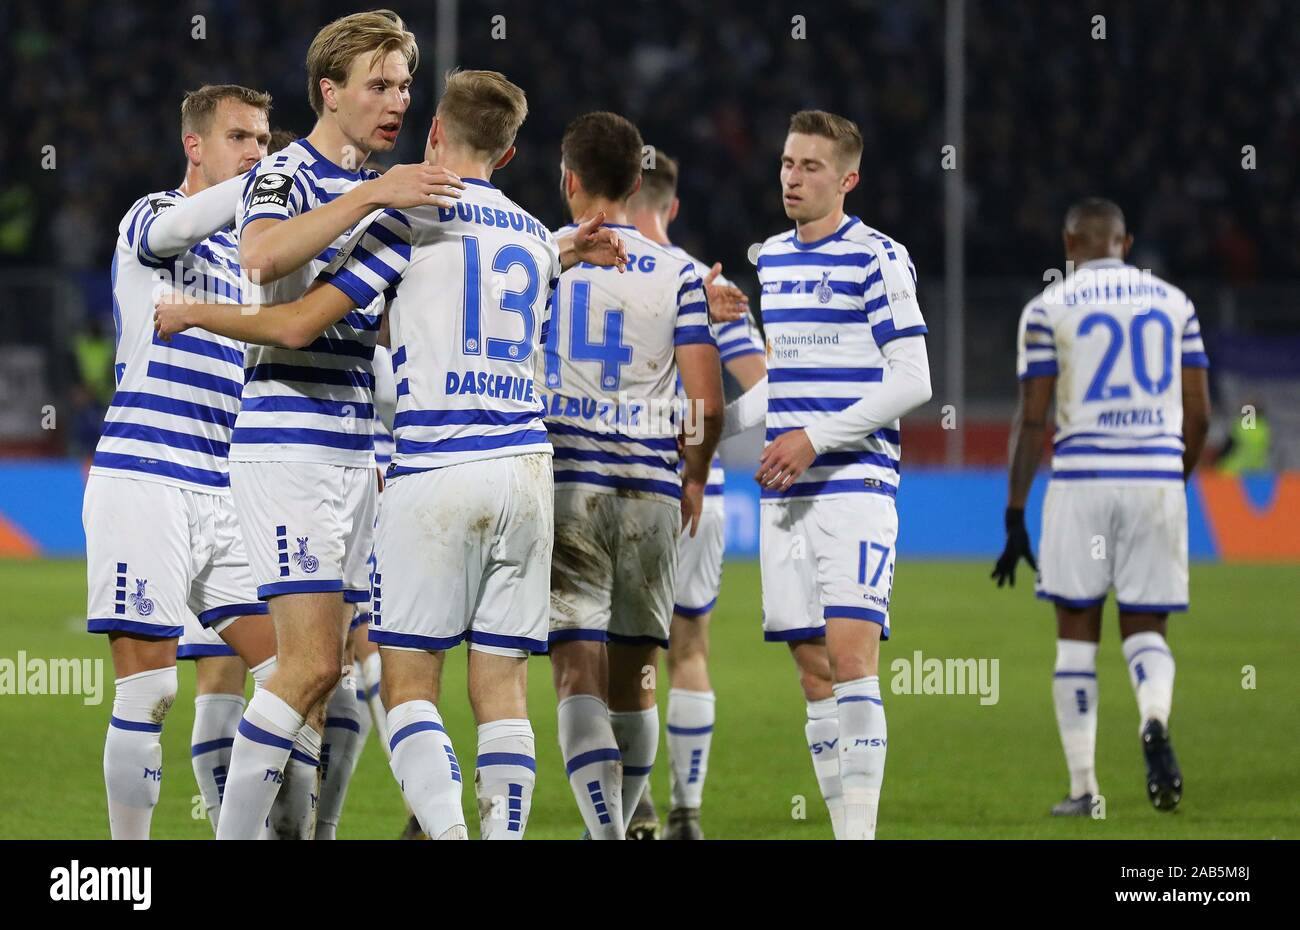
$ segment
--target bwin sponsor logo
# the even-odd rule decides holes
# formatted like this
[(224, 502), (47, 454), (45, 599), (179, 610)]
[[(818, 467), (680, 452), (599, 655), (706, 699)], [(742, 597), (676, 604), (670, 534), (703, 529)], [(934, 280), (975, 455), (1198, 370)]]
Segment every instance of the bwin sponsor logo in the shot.
[(81, 866), (78, 860), (73, 859), (68, 867), (57, 867), (50, 872), (51, 881), (50, 898), (54, 901), (130, 901), (134, 910), (148, 910), (151, 905), (151, 892), (152, 876), (151, 867), (106, 867)]
[(980, 705), (995, 705), (999, 699), (999, 659), (949, 658), (950, 659), (925, 658), (920, 650), (915, 650), (911, 660), (899, 658), (892, 661), (889, 668), (892, 674), (891, 687), (893, 694), (958, 695), (980, 695)]

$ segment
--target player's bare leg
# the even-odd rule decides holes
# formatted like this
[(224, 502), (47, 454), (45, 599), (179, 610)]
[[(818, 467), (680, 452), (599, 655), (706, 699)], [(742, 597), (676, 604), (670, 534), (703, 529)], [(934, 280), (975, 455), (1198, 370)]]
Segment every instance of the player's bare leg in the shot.
[(245, 686), (247, 666), (238, 656), (201, 656), (195, 660), (196, 682), (195, 713), (191, 742), (191, 762), (204, 806), (214, 831), (218, 826), (221, 800), (235, 734), (245, 708)]
[(610, 718), (607, 701), (609, 674), (608, 656), (605, 643), (587, 640), (571, 640), (550, 643), (553, 678), (558, 698), (559, 739), (570, 785), (592, 839), (625, 839), (622, 809), (622, 762)]
[(527, 825), (536, 779), (535, 739), (527, 713), (527, 657), (520, 655), (501, 655), (471, 647), (468, 660), (469, 696), (478, 726), (478, 740), (475, 782), (482, 838), (486, 840), (522, 839)]
[[(309, 802), (316, 793), (315, 776), (319, 759), (320, 732), (309, 724), (314, 711), (323, 717), (323, 703), (341, 676), (344, 632), (352, 611), (338, 592), (277, 595), (268, 601), (278, 647), (276, 667), (264, 686), (255, 693), (241, 724), (232, 755), (226, 791), (229, 802), (218, 829), (218, 839), (254, 839), (259, 835), (283, 784), (300, 775), (300, 786), (311, 790), (293, 792), (293, 798), (305, 796)], [(296, 835), (311, 836), (312, 823), (303, 824), (301, 805), (294, 803), (292, 812), (276, 818), (287, 830), (289, 818), (297, 818)], [(272, 823), (273, 832), (284, 833)]]
[(839, 745), (839, 720), (833, 692), (830, 664), (824, 636), (812, 639), (790, 642), (789, 647), (797, 668), (807, 707), (805, 733), (819, 787), (828, 809), (835, 839), (841, 838), (843, 831), (844, 804), (840, 772)]
[(639, 643), (633, 644), (610, 642), (608, 646), (610, 719), (622, 760), (622, 800), (624, 828), (626, 833), (642, 795), (646, 790), (657, 752), (659, 729), (656, 682), (659, 647), (656, 643)]
[(1168, 735), (1175, 671), (1174, 660), (1166, 640), (1167, 613), (1151, 613), (1120, 610), (1120, 627), (1123, 651), (1137, 700), (1140, 720), (1140, 735), (1147, 766), (1147, 792), (1152, 805), (1159, 811), (1170, 811), (1177, 807), (1182, 795), (1182, 776)]
[(699, 820), (704, 784), (707, 773), (714, 721), (715, 700), (708, 673), (710, 610), (692, 617), (675, 613), (671, 622), (667, 666), (670, 687), (667, 717), (667, 742), (669, 754), (671, 805), (665, 839), (704, 839)]
[(459, 763), (437, 708), (445, 653), (382, 647), (381, 699), (388, 710), (387, 721), (390, 734), (391, 767), (404, 795), (425, 833), (432, 839), (468, 839), (461, 799), (462, 775)]
[(161, 733), (163, 722), (175, 699), (177, 687), (176, 661), (177, 639), (157, 638), (115, 631), (108, 634), (115, 678), (114, 700), (105, 742), (104, 768), (111, 836), (115, 839), (148, 839), (153, 811), (158, 801), (162, 771)]
[(831, 617), (826, 620), (826, 644), (839, 726), (839, 748), (840, 778), (844, 802), (843, 839), (874, 839), (887, 750), (887, 728), (878, 672), (879, 651), (882, 626), (875, 622), (843, 617)]
[(1100, 796), (1096, 775), (1095, 750), (1098, 714), (1098, 688), (1096, 674), (1096, 659), (1101, 632), (1102, 604), (1074, 608), (1059, 604), (1056, 608), (1058, 633), (1056, 661), (1053, 680), (1053, 698), (1061, 741), (1070, 777), (1069, 795), (1052, 809), (1053, 816), (1090, 816), (1095, 799)]
[(357, 699), (357, 683), (355, 675), (354, 630), (350, 628), (344, 641), (343, 675), (329, 697), (324, 710), (320, 775), (320, 791), (314, 839), (331, 840), (336, 838), (338, 825), (352, 775), (364, 741), (368, 713)]

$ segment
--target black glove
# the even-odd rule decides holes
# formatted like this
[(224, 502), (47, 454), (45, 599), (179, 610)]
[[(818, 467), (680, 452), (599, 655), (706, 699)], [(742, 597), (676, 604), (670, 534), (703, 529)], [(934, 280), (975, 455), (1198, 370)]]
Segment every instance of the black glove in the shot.
[(997, 584), (1000, 589), (1005, 583), (1015, 586), (1015, 569), (1019, 560), (1022, 556), (1036, 572), (1037, 566), (1031, 548), (1029, 536), (1025, 526), (1023, 509), (1008, 507), (1005, 513), (1005, 521), (1007, 536), (1005, 548), (1000, 556), (990, 577), (997, 579)]

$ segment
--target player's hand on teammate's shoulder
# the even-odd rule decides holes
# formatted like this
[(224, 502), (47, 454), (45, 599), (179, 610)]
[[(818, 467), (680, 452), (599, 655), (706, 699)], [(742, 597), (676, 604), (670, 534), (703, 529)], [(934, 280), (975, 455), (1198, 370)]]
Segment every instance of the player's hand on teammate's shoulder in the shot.
[(729, 323), (744, 318), (748, 312), (748, 297), (740, 288), (728, 283), (715, 283), (722, 270), (722, 263), (715, 263), (703, 279), (709, 310), (710, 319), (717, 324)]
[(189, 319), (188, 312), (193, 301), (187, 299), (181, 291), (169, 288), (160, 293), (155, 302), (154, 324), (158, 337), (163, 341), (168, 341), (172, 335), (182, 332), (194, 325)]
[(809, 468), (816, 457), (816, 452), (804, 429), (794, 429), (779, 436), (765, 447), (761, 456), (755, 478), (762, 487), (780, 491), (786, 490)]
[(571, 236), (571, 242), (575, 263), (582, 262), (601, 267), (616, 267), (620, 273), (625, 271), (628, 260), (628, 254), (626, 245), (615, 229), (602, 226), (605, 220), (605, 213), (601, 210), (589, 219), (579, 224)]
[(394, 166), (379, 177), (366, 182), (371, 188), (373, 201), (386, 208), (403, 209), (432, 204), (445, 208), (452, 208), (466, 186), (459, 176), (445, 167), (420, 163)]
[(1025, 522), (1023, 509), (1010, 507), (1006, 509), (1005, 520), (1007, 537), (1005, 547), (996, 564), (990, 577), (996, 579), (1000, 589), (1004, 584), (1015, 585), (1015, 570), (1020, 558), (1024, 558), (1032, 569), (1036, 572), (1037, 568)]

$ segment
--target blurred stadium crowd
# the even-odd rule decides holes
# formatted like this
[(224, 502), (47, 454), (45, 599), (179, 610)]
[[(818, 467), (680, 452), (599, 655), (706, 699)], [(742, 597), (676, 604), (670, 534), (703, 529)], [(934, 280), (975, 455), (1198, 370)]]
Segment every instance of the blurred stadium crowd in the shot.
[[(1032, 294), (1045, 268), (1060, 266), (1059, 226), (1064, 207), (1083, 194), (1103, 194), (1120, 202), (1138, 239), (1134, 261), (1180, 283), (1185, 276), (1236, 286), (1300, 275), (1300, 17), (1288, 1), (1025, 4), (972, 0), (966, 4), (966, 141), (958, 155), (965, 178), (967, 276), (1019, 278)], [(614, 109), (637, 121), (646, 139), (682, 160), (682, 214), (672, 232), (682, 246), (744, 278), (748, 245), (786, 227), (777, 189), (778, 155), (790, 113), (806, 106), (839, 111), (859, 121), (867, 140), (860, 189), (849, 201), (852, 212), (909, 244), (922, 280), (938, 281), (943, 269), (944, 3), (859, 0), (797, 5), (761, 0), (548, 3), (462, 0), (458, 8), (458, 63), (503, 71), (528, 91), (530, 110), (519, 155), (501, 179), (505, 190), (547, 222), (565, 221), (558, 191), (558, 143), (566, 121), (587, 109)], [(55, 267), (75, 282), (83, 320), (109, 314), (108, 267), (117, 221), (135, 196), (175, 184), (182, 175), (177, 112), (184, 91), (205, 83), (238, 82), (274, 95), (273, 125), (304, 134), (312, 127), (303, 62), (309, 39), (324, 22), (359, 8), (355, 0), (98, 3), (87, 0), (18, 0), (0, 5), (0, 62), (8, 79), (0, 138), (0, 273)], [(437, 4), (392, 2), (422, 43), (413, 101), (395, 161), (418, 161), (435, 102)], [(792, 38), (796, 13), (805, 17), (806, 39)], [(1009, 350), (1012, 335), (999, 326), (997, 340)], [(968, 333), (978, 325), (978, 304), (969, 311)]]

